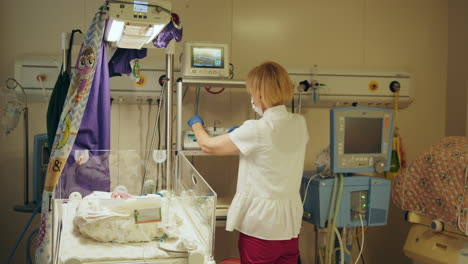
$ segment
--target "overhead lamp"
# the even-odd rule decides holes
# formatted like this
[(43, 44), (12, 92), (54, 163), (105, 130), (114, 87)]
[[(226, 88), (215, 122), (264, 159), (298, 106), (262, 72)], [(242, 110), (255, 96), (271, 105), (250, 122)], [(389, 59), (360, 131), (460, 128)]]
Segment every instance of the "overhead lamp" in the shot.
[(171, 20), (171, 12), (172, 2), (169, 0), (150, 0), (146, 1), (110, 1), (109, 6), (109, 19), (105, 35), (105, 39), (110, 42), (115, 42), (116, 46), (120, 48), (137, 49), (141, 49), (145, 44), (149, 43), (158, 36), (158, 35)]

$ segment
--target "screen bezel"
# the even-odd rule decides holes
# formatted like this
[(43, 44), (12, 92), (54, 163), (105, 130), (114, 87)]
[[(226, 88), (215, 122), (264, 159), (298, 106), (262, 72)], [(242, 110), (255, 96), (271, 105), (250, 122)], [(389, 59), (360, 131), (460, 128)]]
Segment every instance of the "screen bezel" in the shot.
[[(330, 167), (332, 173), (351, 173), (376, 172), (375, 164), (379, 161), (384, 161), (384, 170), (388, 171), (390, 167), (394, 126), (394, 112), (389, 109), (370, 107), (362, 107), (356, 106), (354, 107), (347, 107), (331, 109), (330, 112)], [(363, 154), (344, 154), (344, 120), (349, 117), (383, 118), (382, 143), (382, 148), (381, 153)]]

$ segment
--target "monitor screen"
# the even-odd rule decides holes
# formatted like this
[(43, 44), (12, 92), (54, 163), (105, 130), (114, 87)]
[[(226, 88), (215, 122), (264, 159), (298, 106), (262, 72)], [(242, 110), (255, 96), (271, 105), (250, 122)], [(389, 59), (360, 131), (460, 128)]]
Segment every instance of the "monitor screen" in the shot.
[(134, 12), (142, 12), (147, 13), (148, 11), (148, 2), (146, 1), (134, 1)]
[(345, 120), (344, 143), (344, 154), (348, 154), (381, 153), (382, 149), (382, 128), (383, 124), (382, 122), (382, 118), (370, 118), (346, 117)]
[(192, 47), (191, 66), (195, 68), (224, 68), (224, 47)]

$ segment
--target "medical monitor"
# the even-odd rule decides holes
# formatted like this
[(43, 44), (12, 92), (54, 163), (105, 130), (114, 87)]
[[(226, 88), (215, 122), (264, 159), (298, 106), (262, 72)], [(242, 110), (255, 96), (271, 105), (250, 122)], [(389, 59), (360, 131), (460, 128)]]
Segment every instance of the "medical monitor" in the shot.
[(229, 78), (230, 57), (229, 54), (230, 53), (228, 44), (195, 42), (185, 42), (184, 51), (182, 59), (182, 73), (184, 77), (198, 77), (205, 78), (203, 77), (216, 78)]
[(330, 134), (331, 143), (330, 147), (331, 163), (331, 168), (333, 173), (378, 172), (388, 171), (390, 166), (391, 158), (393, 130), (393, 111), (385, 109), (366, 107), (352, 107), (348, 108), (331, 109), (330, 120)]

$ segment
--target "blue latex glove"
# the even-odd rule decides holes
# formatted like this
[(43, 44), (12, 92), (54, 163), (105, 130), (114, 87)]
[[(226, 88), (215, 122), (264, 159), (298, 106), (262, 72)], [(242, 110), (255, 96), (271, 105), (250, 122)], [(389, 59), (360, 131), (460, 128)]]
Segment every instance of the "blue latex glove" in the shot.
[(238, 128), (238, 126), (234, 126), (228, 130), (227, 133), (231, 133), (233, 131)]
[(204, 123), (201, 117), (197, 115), (193, 116), (188, 122), (188, 124), (191, 128), (193, 125), (193, 124), (198, 123), (202, 123), (200, 124), (204, 125)]

